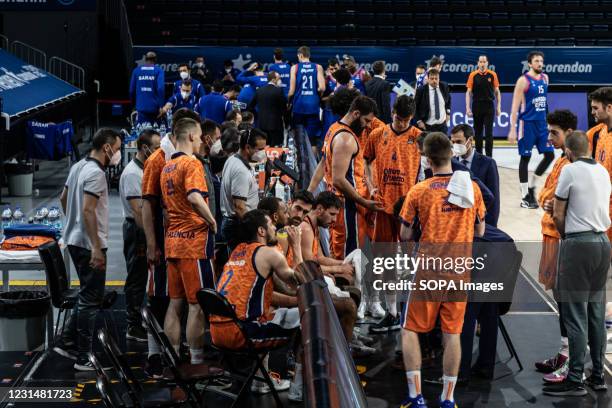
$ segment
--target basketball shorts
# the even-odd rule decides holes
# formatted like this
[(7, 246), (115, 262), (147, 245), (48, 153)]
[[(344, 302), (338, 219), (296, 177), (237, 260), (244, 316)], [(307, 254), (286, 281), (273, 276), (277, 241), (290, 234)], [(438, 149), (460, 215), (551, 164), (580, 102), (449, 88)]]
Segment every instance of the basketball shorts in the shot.
[[(261, 323), (257, 322), (244, 322), (243, 325), (246, 335), (251, 341), (255, 348), (267, 348), (288, 343), (299, 329), (286, 329), (274, 323), (270, 322)], [(246, 347), (247, 343), (242, 331), (232, 322), (211, 322), (210, 326), (212, 342), (215, 346), (230, 349), (240, 349)]]
[(350, 253), (364, 244), (367, 228), (365, 219), (357, 212), (357, 204), (350, 200), (343, 200), (344, 204), (331, 227), (331, 252), (334, 258), (341, 260), (345, 258)]
[(559, 238), (554, 237), (547, 235), (543, 235), (542, 247), (542, 251), (539, 268), (539, 282), (544, 285), (545, 290), (549, 290), (553, 288), (555, 284), (557, 272), (557, 266), (559, 246)]
[(168, 288), (170, 299), (187, 299), (188, 303), (193, 304), (197, 304), (196, 293), (202, 288), (215, 289), (215, 283), (211, 259), (180, 259), (174, 258), (167, 260), (168, 272)]
[(293, 113), (293, 127), (302, 126), (304, 130), (308, 136), (312, 146), (322, 146), (323, 139), (321, 135), (322, 130), (322, 126), (319, 114), (305, 114)]
[(547, 152), (553, 152), (554, 148), (548, 141), (548, 134), (547, 123), (544, 121), (527, 121), (519, 120), (518, 139), (518, 143), (519, 155), (524, 156), (531, 156), (533, 147), (536, 146), (540, 154)]

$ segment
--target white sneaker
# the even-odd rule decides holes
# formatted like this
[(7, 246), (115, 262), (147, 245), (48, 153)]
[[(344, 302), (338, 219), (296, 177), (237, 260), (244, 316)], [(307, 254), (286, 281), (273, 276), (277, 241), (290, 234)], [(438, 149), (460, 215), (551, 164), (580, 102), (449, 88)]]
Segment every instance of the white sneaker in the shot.
[(358, 308), (357, 313), (357, 320), (362, 320), (365, 318), (365, 314), (367, 306), (365, 301), (362, 300)]
[(295, 383), (291, 382), (288, 394), (288, 397), (289, 401), (296, 402), (303, 402), (303, 385), (301, 384), (299, 385)]
[(376, 301), (378, 302), (372, 302), (369, 306), (368, 310), (371, 316), (376, 319), (382, 319), (386, 314), (386, 312), (382, 306), (380, 301)]
[[(275, 390), (278, 392), (284, 391), (290, 388), (290, 381), (285, 379), (281, 379), (277, 373), (273, 372), (269, 372), (270, 377), (274, 385)], [(269, 385), (262, 381), (258, 380), (254, 380), (251, 385), (251, 392), (259, 394), (266, 394), (271, 392)]]

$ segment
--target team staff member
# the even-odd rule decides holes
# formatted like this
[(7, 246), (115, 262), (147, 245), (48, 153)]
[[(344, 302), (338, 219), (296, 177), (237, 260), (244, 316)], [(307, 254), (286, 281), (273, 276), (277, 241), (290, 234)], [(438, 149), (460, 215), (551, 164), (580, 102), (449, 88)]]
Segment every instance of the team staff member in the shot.
[[(218, 80), (214, 80), (212, 87), (212, 91), (207, 95), (200, 98), (194, 110), (200, 115), (202, 119), (209, 119), (219, 124), (223, 123), (227, 114), (233, 110), (233, 105), (226, 95), (222, 94), (223, 88), (223, 83)], [(233, 89), (232, 95), (236, 93)]]
[(94, 368), (86, 355), (92, 351), (92, 337), (96, 315), (103, 300), (106, 274), (106, 255), (108, 236), (108, 189), (105, 170), (107, 166), (117, 166), (121, 161), (121, 139), (119, 133), (112, 129), (102, 128), (97, 131), (92, 142), (92, 149), (88, 157), (80, 161), (72, 167), (61, 195), (60, 200), (66, 219), (63, 235), (79, 277), (80, 287), (76, 304), (71, 314), (61, 341), (53, 348), (57, 353), (65, 357), (75, 360), (74, 369), (81, 371), (93, 371)]
[[(554, 289), (557, 273), (557, 265), (560, 236), (553, 219), (553, 201), (560, 174), (563, 168), (570, 163), (565, 153), (565, 140), (574, 130), (577, 126), (577, 116), (568, 110), (557, 110), (547, 115), (547, 120), (549, 132), (549, 140), (554, 148), (562, 150), (562, 155), (554, 164), (552, 171), (548, 176), (539, 195), (539, 203), (544, 211), (541, 222), (543, 238), (539, 270), (539, 282), (543, 284), (546, 290)], [(560, 313), (559, 320), (561, 339), (561, 348), (555, 356), (535, 364), (537, 370), (546, 373), (544, 377), (545, 381), (559, 382), (565, 379), (569, 366), (568, 357), (569, 353), (567, 332)], [(558, 311), (562, 313), (562, 307), (558, 303)]]
[[(316, 155), (319, 152), (316, 146), (320, 146), (321, 142), (321, 123), (319, 115), (320, 103), (320, 96), (325, 90), (325, 81), (323, 67), (310, 61), (310, 48), (306, 46), (302, 46), (297, 50), (298, 64), (291, 67), (291, 74), (288, 98), (291, 108), (294, 127), (301, 126), (308, 136), (313, 147), (313, 151)], [(299, 140), (295, 143), (299, 146)]]
[[(165, 317), (169, 301), (167, 287), (167, 280), (164, 238), (165, 233), (162, 196), (160, 180), (162, 170), (166, 162), (166, 157), (170, 158), (175, 151), (175, 136), (171, 133), (163, 137), (168, 139), (166, 144), (161, 143), (161, 148), (156, 151), (145, 161), (142, 184), (142, 211), (143, 227), (146, 239), (149, 274), (147, 288), (148, 304), (158, 322), (163, 322)], [(148, 333), (148, 358), (145, 372), (148, 376), (161, 378), (163, 371), (159, 347), (152, 335)], [(198, 114), (187, 109), (179, 109), (173, 116), (173, 124), (184, 118), (189, 118), (199, 122), (200, 118)]]
[(162, 113), (166, 113), (169, 111), (175, 111), (182, 108), (186, 108), (190, 110), (194, 110), (197, 106), (197, 100), (196, 95), (192, 92), (193, 84), (191, 80), (188, 79), (183, 81), (180, 86), (180, 92), (176, 93), (172, 96), (169, 99), (162, 109)]
[(142, 226), (142, 183), (144, 164), (147, 158), (159, 148), (161, 137), (157, 131), (148, 129), (141, 132), (137, 141), (137, 153), (133, 159), (123, 170), (119, 182), (119, 190), (125, 219), (123, 225), (123, 233), (124, 245), (123, 250), (126, 263), (127, 275), (124, 288), (124, 292), (126, 296), (126, 318), (127, 324), (126, 339), (147, 342), (147, 335), (142, 325), (142, 319), (140, 311), (144, 298), (148, 273), (148, 265), (146, 255), (146, 240)]
[[(248, 336), (256, 347), (268, 347), (289, 342), (295, 335), (297, 329), (284, 329), (271, 321), (275, 315), (271, 307), (274, 287), (271, 277), (277, 276), (285, 283), (294, 287), (298, 282), (295, 271), (291, 269), (282, 253), (276, 249), (276, 229), (270, 217), (260, 210), (255, 209), (243, 214), (239, 231), (243, 241), (234, 249), (216, 286), (216, 290), (232, 305), (238, 318), (242, 320)], [(213, 316), (211, 320), (211, 336), (214, 344), (232, 349), (244, 347), (246, 343), (241, 330), (232, 323), (227, 323), (226, 319)], [(298, 361), (288, 397), (291, 401), (301, 401), (303, 393), (301, 362)], [(302, 261), (299, 233), (295, 228), (296, 236), (290, 235), (290, 240), (295, 260), (299, 265)]]
[[(448, 202), (449, 193), (447, 188), (452, 175), (451, 159), (452, 155), (452, 146), (447, 136), (439, 132), (429, 133), (424, 142), (424, 151), (434, 176), (414, 186), (408, 193), (400, 214), (402, 222), (401, 237), (404, 241), (414, 240), (414, 228), (419, 224), (421, 229), (420, 245), (426, 243), (452, 245), (471, 243), (475, 236), (483, 236), (485, 231), (485, 208), (483, 199), (477, 184), (472, 182), (474, 194), (473, 206), (469, 208), (462, 208)], [(461, 356), (460, 335), (462, 329), (466, 303), (462, 302), (428, 301), (408, 300), (403, 324), (402, 349), (409, 391), (407, 398), (400, 407), (427, 407), (420, 392), (421, 366), (421, 357), (418, 333), (426, 333), (432, 330), (439, 317), (444, 338), (443, 375), (443, 390), (440, 400), (440, 408), (455, 408), (453, 393), (457, 380)]]
[(165, 75), (163, 69), (156, 64), (156, 54), (153, 52), (148, 52), (145, 56), (145, 63), (135, 68), (132, 73), (130, 84), (130, 95), (137, 114), (137, 118), (136, 123), (157, 123), (161, 114), (161, 109), (164, 104), (164, 97)]
[(558, 273), (556, 286), (563, 311), (561, 315), (567, 332), (569, 344), (569, 371), (564, 381), (544, 387), (544, 394), (556, 396), (583, 396), (588, 394), (583, 385), (583, 377), (585, 357), (587, 349), (587, 338), (593, 367), (591, 374), (584, 383), (595, 391), (605, 391), (607, 388), (604, 377), (604, 356), (606, 345), (605, 314), (606, 308), (606, 284), (610, 262), (610, 242), (605, 233), (610, 226), (609, 206), (611, 193), (610, 176), (604, 167), (590, 157), (588, 140), (584, 132), (576, 131), (567, 137), (565, 144), (565, 152), (571, 163), (562, 168), (556, 188), (553, 209), (553, 219), (559, 233), (563, 239), (559, 249)]
[[(547, 106), (547, 91), (549, 84), (548, 76), (543, 72), (544, 64), (544, 54), (539, 51), (533, 51), (528, 54), (527, 59), (530, 70), (517, 80), (514, 91), (510, 119), (510, 127), (508, 138), (509, 142), (515, 142), (517, 138), (517, 121), (520, 120), (518, 140), (518, 145), (520, 158), (519, 169), (519, 177), (522, 200), (520, 207), (534, 209), (538, 207), (535, 194), (535, 188), (538, 181), (554, 159), (554, 149), (548, 142), (548, 134), (546, 120)], [(534, 145), (536, 145), (539, 153), (545, 156), (538, 165), (530, 180), (528, 180), (528, 166)]]
[[(499, 117), (501, 114), (501, 96), (498, 78), (495, 72), (488, 69), (488, 57), (485, 55), (480, 55), (478, 61), (478, 69), (470, 73), (466, 86), (467, 90), (465, 98), (466, 104), (466, 116), (473, 116), (474, 120), (474, 124), (476, 147), (476, 151), (481, 154), (483, 149), (483, 133), (484, 131), (485, 149), (485, 155), (492, 158), (493, 142), (493, 124), (495, 116)], [(496, 102), (496, 109), (493, 105), (494, 99)]]
[(187, 118), (180, 120), (173, 125), (173, 133), (176, 139), (176, 152), (163, 168), (160, 180), (162, 195), (168, 218), (168, 225), (165, 237), (165, 255), (168, 262), (168, 288), (170, 300), (164, 323), (164, 330), (175, 350), (179, 352), (181, 333), (181, 318), (184, 300), (189, 303), (186, 330), (186, 337), (189, 345), (192, 365), (203, 363), (204, 322), (203, 313), (196, 299), (197, 290), (204, 288), (214, 288), (214, 278), (211, 260), (214, 252), (214, 235), (217, 229), (215, 219), (207, 204), (208, 193), (202, 164), (192, 155), (200, 150), (202, 130), (199, 122)]
[(208, 206), (212, 214), (216, 214), (219, 203), (216, 197), (217, 193), (215, 190), (215, 182), (219, 182), (218, 177), (212, 172), (210, 158), (213, 147), (217, 148), (216, 153), (217, 154), (222, 150), (221, 143), (221, 135), (220, 126), (216, 123), (208, 119), (201, 122), (202, 134), (202, 143), (199, 151), (195, 155), (202, 164), (204, 169), (207, 187), (209, 192), (208, 201)]
[(432, 131), (439, 131), (445, 133), (448, 131), (448, 125), (450, 121), (451, 96), (448, 84), (440, 80), (440, 72), (433, 67), (428, 71), (427, 78), (427, 83), (423, 86), (418, 88), (415, 95), (416, 109), (415, 119), (419, 128), (423, 130)]
[(190, 71), (188, 65), (183, 63), (184, 64), (179, 65), (178, 70), (180, 78), (179, 80), (175, 81), (173, 89), (173, 94), (179, 94), (181, 91), (181, 87), (184, 82), (188, 80), (192, 83), (192, 92), (196, 100), (196, 101), (205, 94), (204, 89), (200, 81), (190, 76)]
[(335, 259), (342, 259), (351, 252), (361, 246), (365, 237), (365, 225), (359, 225), (357, 210), (358, 205), (370, 210), (383, 210), (380, 202), (364, 198), (358, 191), (365, 186), (365, 174), (363, 156), (359, 154), (360, 150), (358, 135), (372, 122), (376, 108), (375, 101), (365, 96), (358, 96), (352, 103), (347, 114), (343, 116), (341, 120), (332, 125), (328, 133), (329, 139), (324, 145), (324, 176), (329, 189), (342, 199), (344, 205), (332, 227), (331, 238), (331, 251)]

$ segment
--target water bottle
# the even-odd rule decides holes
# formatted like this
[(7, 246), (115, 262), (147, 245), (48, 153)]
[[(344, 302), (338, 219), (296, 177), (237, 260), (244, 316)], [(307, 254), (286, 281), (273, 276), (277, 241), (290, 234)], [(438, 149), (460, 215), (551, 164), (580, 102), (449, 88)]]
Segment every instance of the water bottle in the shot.
[(7, 205), (3, 211), (2, 214), (2, 227), (3, 229), (11, 226), (12, 214), (11, 208)]
[(290, 187), (289, 185), (284, 185), (284, 202), (288, 204), (289, 203), (291, 198)]
[(44, 222), (44, 218), (42, 215), (42, 210), (41, 208), (37, 208), (35, 214), (33, 218), (34, 223), (39, 224), (43, 224)]
[(56, 207), (52, 207), (49, 211), (48, 217), (47, 217), (49, 224), (53, 229), (57, 230), (61, 230), (61, 221), (59, 211), (60, 210)]
[(21, 209), (22, 208), (18, 206), (15, 209), (14, 213), (13, 211), (13, 219), (15, 224), (22, 224), (24, 215)]

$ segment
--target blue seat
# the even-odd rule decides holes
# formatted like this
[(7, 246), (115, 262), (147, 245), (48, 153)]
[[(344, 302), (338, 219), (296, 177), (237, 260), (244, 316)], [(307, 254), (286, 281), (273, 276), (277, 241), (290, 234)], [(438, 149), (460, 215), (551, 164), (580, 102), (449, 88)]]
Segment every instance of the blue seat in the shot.
[(592, 31), (599, 32), (606, 32), (609, 30), (609, 26), (605, 24), (593, 24), (592, 26), (591, 24)]
[(457, 45), (457, 41), (454, 39), (440, 39), (437, 41), (437, 45), (444, 46), (453, 46)]
[(519, 12), (515, 13), (513, 11), (510, 16), (511, 19), (517, 21), (524, 21), (528, 19), (528, 13)]
[[(257, 20), (251, 20), (251, 21), (259, 23), (268, 24), (272, 24), (276, 25), (280, 24), (280, 14), (277, 12), (260, 12)], [(286, 23), (286, 20), (282, 22)]]
[(506, 20), (510, 17), (509, 16), (507, 12), (495, 12), (491, 13), (491, 19), (496, 20)]
[(577, 24), (571, 26), (571, 30), (575, 32), (587, 32), (591, 30), (591, 26), (587, 25), (581, 25)]
[(597, 39), (596, 42), (597, 46), (604, 46), (608, 47), (612, 46), (612, 39)]
[(585, 18), (590, 21), (595, 20), (603, 20), (605, 19), (605, 15), (604, 13), (596, 12), (588, 12), (587, 14), (586, 12)]
[(556, 40), (553, 38), (538, 38), (536, 42), (538, 46), (552, 46), (556, 45)]
[(395, 14), (395, 19), (396, 23), (400, 24), (404, 23), (408, 23), (412, 22), (413, 18), (412, 13), (407, 13), (401, 12)]
[(553, 25), (552, 27), (552, 31), (557, 32), (569, 32), (570, 30), (570, 26), (568, 25)]
[(562, 12), (554, 12), (548, 14), (548, 17), (550, 21), (564, 21), (566, 18), (566, 14)]
[(530, 18), (533, 20), (544, 20), (547, 18), (547, 14), (544, 12), (533, 12), (535, 13), (530, 13)]
[(566, 18), (571, 19), (584, 20), (585, 16), (586, 15), (582, 12), (570, 12), (566, 13)]
[(493, 29), (497, 32), (511, 32), (512, 30), (512, 26), (506, 25), (498, 25)]
[(517, 41), (517, 45), (522, 46), (535, 46), (536, 44), (536, 40), (534, 39), (528, 38), (524, 38), (522, 39), (518, 39)]
[(470, 32), (473, 30), (473, 26), (471, 25), (456, 25), (455, 28), (456, 31), (461, 33)]
[(531, 31), (531, 26), (529, 25), (517, 25), (513, 27), (513, 28), (515, 32), (527, 32)]
[(533, 27), (533, 31), (540, 32), (548, 32), (551, 30), (551, 26), (547, 25), (536, 25)]
[(498, 41), (499, 45), (506, 46), (512, 46), (516, 45), (516, 39), (514, 38), (504, 38), (506, 39), (501, 39)]
[(426, 13), (416, 12), (418, 13), (414, 13), (414, 16), (415, 20), (422, 22), (424, 21), (428, 21), (432, 19), (432, 14), (430, 13)]
[(576, 39), (576, 45), (579, 46), (595, 46), (596, 44), (596, 40), (594, 39)]
[(376, 13), (376, 14), (375, 18), (377, 23), (381, 24), (383, 23), (387, 24), (391, 24), (395, 21), (395, 17), (393, 13), (388, 13), (384, 12), (386, 13)]
[(492, 38), (486, 38), (484, 39), (480, 39), (477, 41), (477, 45), (482, 46), (493, 46), (497, 45), (497, 40)]
[(378, 41), (377, 39), (377, 44), (383, 46), (394, 46), (398, 45), (398, 41), (394, 39), (379, 39)]
[(462, 46), (473, 46), (477, 44), (477, 40), (473, 38), (459, 38), (457, 42), (457, 45)]
[(475, 12), (473, 13), (472, 14), (472, 18), (478, 20), (487, 20), (490, 18), (490, 14), (488, 13), (479, 12)]
[(417, 41), (415, 37), (400, 37), (399, 41), (398, 42), (400, 46), (411, 46), (416, 45)]
[(436, 31), (441, 32), (453, 32), (454, 30), (453, 26), (449, 25), (437, 25), (436, 27)]
[(436, 40), (432, 39), (418, 39), (417, 41), (417, 45), (422, 46), (435, 46), (436, 44)]
[(492, 31), (492, 27), (490, 26), (475, 26), (474, 29), (475, 32), (490, 32)]
[(557, 45), (567, 46), (571, 46), (575, 45), (576, 40), (572, 37), (567, 37), (565, 38), (561, 38), (557, 39)]
[(353, 20), (357, 23), (371, 24), (374, 20), (375, 18), (375, 14), (373, 13), (357, 13), (355, 16), (355, 20)]
[(470, 20), (472, 19), (472, 15), (469, 13), (453, 13), (453, 19), (456, 20)]

